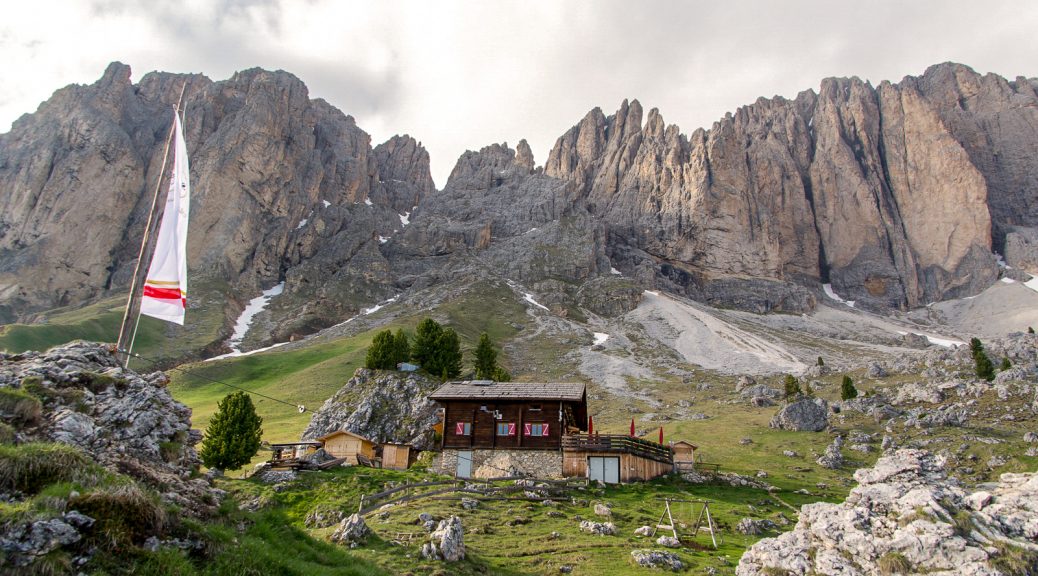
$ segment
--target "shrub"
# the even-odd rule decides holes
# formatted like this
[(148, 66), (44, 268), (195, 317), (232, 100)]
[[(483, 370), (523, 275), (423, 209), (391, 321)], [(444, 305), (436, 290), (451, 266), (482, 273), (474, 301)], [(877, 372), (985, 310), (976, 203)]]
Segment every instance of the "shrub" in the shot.
[(101, 392), (110, 387), (121, 387), (125, 384), (125, 380), (96, 372), (85, 371), (79, 374), (79, 379), (83, 386), (96, 394)]
[(1034, 328), (1029, 326), (1028, 329), (1028, 333), (1031, 334), (1035, 334), (1035, 332)]
[(0, 444), (14, 444), (16, 437), (16, 433), (14, 428), (6, 423), (0, 422)]
[(844, 375), (842, 380), (841, 389), (841, 399), (846, 401), (858, 396), (858, 392), (850, 376)]
[(42, 413), (42, 402), (37, 398), (24, 390), (11, 388), (0, 388), (0, 414), (12, 421), (17, 425), (29, 425), (38, 421)]
[(820, 367), (825, 365), (823, 358), (820, 355), (817, 359), (816, 365)]
[(149, 537), (160, 535), (165, 527), (168, 519), (162, 504), (156, 495), (150, 493), (133, 482), (90, 492), (76, 497), (69, 500), (69, 507), (95, 519), (90, 535), (95, 544), (108, 549), (116, 549), (132, 544), (139, 544)]
[(219, 470), (236, 469), (249, 462), (259, 449), (262, 432), (262, 419), (256, 413), (251, 399), (247, 393), (239, 391), (224, 397), (218, 404), (217, 412), (209, 422), (199, 455), (206, 466)]
[(82, 452), (71, 446), (53, 443), (28, 443), (16, 446), (0, 445), (0, 490), (7, 491), (15, 490), (30, 494), (35, 494), (51, 484), (58, 482), (75, 482), (88, 486), (96, 485), (106, 476), (106, 472)]
[(1038, 553), (1007, 543), (996, 541), (991, 544), (998, 551), (995, 555), (989, 558), (988, 563), (995, 569), (1005, 574), (1017, 575), (1034, 574), (1038, 573)]
[(1003, 371), (1008, 370), (1012, 368), (1012, 364), (1009, 358), (1007, 357), (1003, 357), (1003, 358), (1000, 365), (1000, 370)]
[(888, 552), (879, 558), (877, 563), (881, 573), (886, 576), (894, 574), (902, 574), (909, 573), (912, 568), (911, 564), (903, 554), (896, 552)]

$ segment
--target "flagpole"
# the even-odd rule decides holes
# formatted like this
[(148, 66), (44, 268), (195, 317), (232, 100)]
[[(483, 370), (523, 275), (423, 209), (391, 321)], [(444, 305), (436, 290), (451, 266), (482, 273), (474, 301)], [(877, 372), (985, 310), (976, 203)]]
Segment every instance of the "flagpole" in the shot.
[[(128, 367), (132, 340), (129, 344), (126, 340), (130, 335), (129, 325), (133, 314), (137, 293), (139, 289), (141, 264), (144, 258), (154, 219), (157, 202), (164, 178), (170, 144), (174, 135), (176, 123), (174, 119), (166, 140), (161, 167), (143, 235), (138, 257), (131, 281), (130, 291), (121, 324), (116, 348), (117, 352), (125, 354), (124, 367)], [(186, 85), (186, 79), (182, 86), (174, 113), (178, 115)], [(136, 328), (132, 332), (135, 337)]]

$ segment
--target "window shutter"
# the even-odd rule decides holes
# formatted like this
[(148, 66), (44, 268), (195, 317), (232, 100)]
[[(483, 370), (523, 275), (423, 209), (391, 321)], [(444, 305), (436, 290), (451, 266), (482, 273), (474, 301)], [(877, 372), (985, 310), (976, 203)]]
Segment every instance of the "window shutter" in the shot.
[(531, 435), (531, 431), (532, 425), (529, 423), (524, 423), (524, 434), (525, 436), (529, 436)]
[(508, 436), (512, 436), (516, 434), (515, 423), (509, 423), (508, 426)]
[(542, 436), (548, 436), (549, 434), (549, 425), (550, 424), (547, 423), (543, 424), (542, 432)]
[(458, 435), (464, 435), (465, 430), (465, 423), (461, 422), (457, 422), (456, 425), (456, 430), (455, 434)]

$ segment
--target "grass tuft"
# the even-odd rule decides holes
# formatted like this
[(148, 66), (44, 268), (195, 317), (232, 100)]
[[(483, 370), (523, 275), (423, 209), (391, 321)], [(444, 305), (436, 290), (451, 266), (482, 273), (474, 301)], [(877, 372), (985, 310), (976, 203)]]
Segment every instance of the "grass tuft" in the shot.
[(42, 402), (37, 398), (24, 390), (11, 388), (0, 388), (0, 415), (12, 421), (17, 425), (31, 425), (38, 421), (42, 413)]
[(1021, 547), (1002, 542), (994, 542), (993, 545), (997, 552), (993, 557), (989, 558), (989, 563), (991, 567), (1007, 575), (1020, 576), (1038, 574), (1038, 553), (1026, 549)]
[(92, 529), (90, 537), (102, 548), (117, 549), (130, 544), (141, 544), (148, 536), (161, 535), (168, 522), (167, 515), (158, 497), (148, 492), (133, 482), (120, 485), (107, 487), (69, 500), (69, 507), (95, 519), (96, 523)]
[(894, 574), (905, 574), (910, 572), (912, 568), (911, 564), (903, 554), (896, 552), (889, 552), (878, 558), (878, 566), (882, 575), (887, 576)]
[(18, 491), (30, 494), (35, 494), (51, 484), (58, 482), (75, 482), (88, 486), (96, 485), (106, 476), (106, 472), (79, 450), (71, 446), (52, 443), (29, 443), (16, 446), (8, 445), (0, 445), (0, 490), (9, 491)]

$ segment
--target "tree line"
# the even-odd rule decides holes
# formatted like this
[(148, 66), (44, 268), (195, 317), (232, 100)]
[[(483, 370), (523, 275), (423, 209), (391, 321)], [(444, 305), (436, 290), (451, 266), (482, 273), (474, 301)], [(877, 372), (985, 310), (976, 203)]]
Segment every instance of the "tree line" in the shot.
[[(401, 328), (395, 332), (385, 330), (376, 334), (366, 354), (365, 367), (369, 369), (396, 370), (401, 363), (412, 362), (426, 372), (444, 379), (457, 378), (463, 371), (463, 355), (460, 345), (460, 338), (453, 328), (443, 326), (434, 320), (427, 317), (418, 323), (413, 339)], [(499, 381), (510, 381), (511, 375), (497, 363), (497, 352), (487, 333), (483, 332), (480, 337), (474, 356), (473, 367), (475, 378)]]

